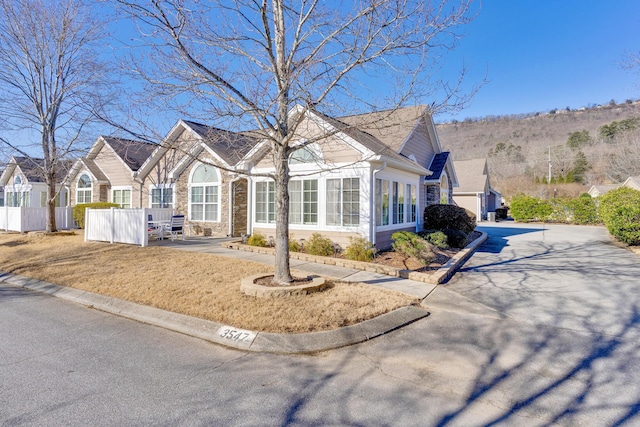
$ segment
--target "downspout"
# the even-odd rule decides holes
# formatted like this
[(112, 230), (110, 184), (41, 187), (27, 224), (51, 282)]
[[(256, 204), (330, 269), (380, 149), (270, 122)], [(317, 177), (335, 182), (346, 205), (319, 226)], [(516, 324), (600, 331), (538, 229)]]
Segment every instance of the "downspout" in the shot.
[(133, 181), (138, 183), (139, 188), (138, 207), (139, 208), (143, 208), (142, 203), (142, 199), (143, 199), (142, 195), (143, 189), (143, 181), (139, 180), (138, 177), (138, 173), (137, 171), (132, 173), (132, 175)]
[(143, 183), (141, 182), (139, 182), (139, 208), (143, 208), (142, 202), (143, 196)]
[(252, 204), (253, 196), (253, 182), (250, 176), (246, 176), (247, 182), (247, 218), (246, 235), (248, 236), (252, 234), (253, 224), (253, 213), (252, 209), (253, 203)]
[(233, 210), (234, 192), (234, 188), (233, 184), (241, 178), (237, 176), (229, 181), (229, 185), (228, 198), (229, 198), (228, 205), (228, 232), (227, 237), (231, 237), (233, 233)]
[(369, 214), (370, 220), (369, 224), (370, 240), (375, 247), (376, 243), (376, 222), (377, 218), (376, 213), (376, 201), (375, 184), (377, 173), (385, 169), (386, 167), (386, 162), (384, 162), (380, 168), (371, 168), (370, 194), (370, 209), (369, 207), (370, 216)]

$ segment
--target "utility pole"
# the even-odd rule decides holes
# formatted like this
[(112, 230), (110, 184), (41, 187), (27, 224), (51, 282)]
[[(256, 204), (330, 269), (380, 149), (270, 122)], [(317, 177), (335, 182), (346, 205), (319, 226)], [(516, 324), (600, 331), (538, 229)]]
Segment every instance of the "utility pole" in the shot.
[(547, 181), (550, 185), (551, 181), (551, 170), (552, 166), (551, 159), (551, 146), (549, 146), (548, 149), (548, 181)]

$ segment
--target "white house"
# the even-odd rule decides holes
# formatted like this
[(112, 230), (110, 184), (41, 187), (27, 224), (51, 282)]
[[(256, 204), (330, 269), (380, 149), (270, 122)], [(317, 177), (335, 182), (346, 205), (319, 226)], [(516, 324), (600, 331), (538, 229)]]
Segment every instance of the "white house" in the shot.
[[(317, 231), (343, 246), (349, 243), (348, 237), (362, 235), (380, 248), (391, 246), (391, 234), (401, 230), (416, 231), (422, 228), (424, 207), (432, 203), (451, 202), (451, 188), (457, 186), (457, 177), (448, 153), (443, 153), (432, 121), (425, 107), (412, 107), (392, 111), (338, 118), (333, 118), (318, 112), (300, 107), (290, 111), (292, 122), (298, 123), (293, 144), (309, 144), (293, 153), (289, 161), (291, 176), (289, 187), (290, 201), (290, 231), (295, 239), (305, 239)], [(261, 141), (245, 158), (241, 165), (251, 174), (249, 207), (250, 233), (260, 232), (272, 237), (275, 232), (275, 183), (271, 179), (255, 177), (256, 174), (269, 174), (275, 171), (268, 141)]]
[[(44, 177), (44, 160), (37, 158), (18, 156), (13, 155), (0, 176), (0, 185), (3, 189), (4, 199), (4, 205), (8, 207), (46, 207), (47, 195), (47, 186)], [(61, 183), (62, 179), (59, 179), (60, 183), (56, 185), (57, 194), (55, 203), (57, 207), (63, 207), (68, 205), (68, 193)], [(62, 177), (67, 173), (69, 163), (65, 161), (61, 161), (58, 167), (57, 176)]]

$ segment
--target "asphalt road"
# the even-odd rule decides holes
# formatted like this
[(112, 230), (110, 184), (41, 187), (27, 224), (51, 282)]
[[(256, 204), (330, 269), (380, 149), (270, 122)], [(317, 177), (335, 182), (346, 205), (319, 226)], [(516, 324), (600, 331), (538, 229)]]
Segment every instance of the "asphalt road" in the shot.
[(149, 425), (245, 425), (253, 426), (318, 425), (383, 426), (396, 425), (520, 425), (640, 425), (640, 291), (640, 257), (613, 245), (601, 227), (522, 226), (504, 223), (484, 228), (491, 237), (448, 285), (437, 288), (426, 301), (433, 313), (428, 318), (364, 344), (313, 355), (291, 356), (243, 353), (18, 288), (0, 285), (0, 426)]

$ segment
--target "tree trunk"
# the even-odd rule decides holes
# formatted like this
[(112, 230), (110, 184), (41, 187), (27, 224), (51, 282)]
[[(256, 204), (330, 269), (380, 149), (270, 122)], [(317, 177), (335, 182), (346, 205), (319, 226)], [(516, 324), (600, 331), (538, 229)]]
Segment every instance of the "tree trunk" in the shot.
[(290, 284), (293, 280), (290, 271), (289, 248), (289, 194), (288, 190), (289, 174), (289, 168), (286, 148), (274, 143), (274, 158), (276, 166), (275, 186), (276, 192), (276, 227), (275, 250), (275, 270), (273, 282), (281, 284)]
[(55, 174), (55, 170), (47, 171), (46, 176), (47, 191), (46, 194), (46, 205), (47, 209), (46, 214), (46, 226), (45, 233), (51, 233), (57, 231), (56, 223), (55, 210), (56, 185)]

